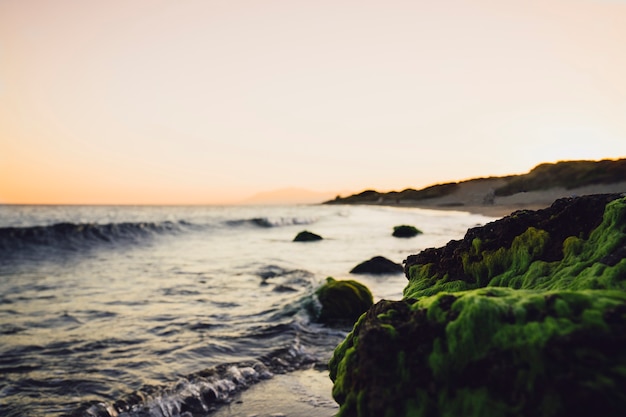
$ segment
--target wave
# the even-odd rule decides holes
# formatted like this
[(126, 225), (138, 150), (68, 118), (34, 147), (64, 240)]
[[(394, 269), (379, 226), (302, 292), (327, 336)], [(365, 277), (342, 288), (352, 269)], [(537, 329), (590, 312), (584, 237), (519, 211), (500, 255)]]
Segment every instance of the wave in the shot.
[(253, 218), (229, 220), (225, 222), (228, 226), (235, 226), (250, 225), (265, 228), (299, 225), (306, 225), (314, 223), (316, 220), (311, 218), (289, 217), (256, 217)]
[(47, 226), (15, 227), (8, 227), (0, 228), (0, 253), (4, 253), (39, 247), (51, 247), (65, 249), (76, 250), (99, 243), (134, 242), (159, 234), (180, 232), (189, 223), (183, 221), (179, 222), (166, 221), (158, 223), (141, 222), (133, 223), (116, 223), (104, 224), (82, 223), (59, 223)]
[[(205, 416), (236, 400), (238, 395), (255, 384), (278, 375), (311, 368), (326, 371), (330, 353), (339, 342), (344, 339), (350, 328), (333, 328), (313, 323), (310, 305), (312, 298), (310, 294), (301, 298), (294, 303), (285, 305), (277, 311), (270, 321), (250, 329), (241, 338), (248, 350), (261, 353), (256, 359), (220, 364), (179, 378), (174, 382), (157, 386), (153, 385), (145, 386), (118, 399), (85, 402), (65, 417), (174, 417)], [(261, 354), (265, 346), (274, 346), (271, 351)]]
[(160, 386), (146, 386), (114, 402), (94, 401), (84, 404), (67, 416), (73, 417), (172, 417), (206, 415), (221, 406), (232, 402), (237, 394), (260, 381), (272, 378), (275, 374), (282, 374), (307, 367), (323, 365), (306, 351), (297, 339), (292, 345), (274, 352), (255, 361), (222, 364), (182, 377), (172, 384)]

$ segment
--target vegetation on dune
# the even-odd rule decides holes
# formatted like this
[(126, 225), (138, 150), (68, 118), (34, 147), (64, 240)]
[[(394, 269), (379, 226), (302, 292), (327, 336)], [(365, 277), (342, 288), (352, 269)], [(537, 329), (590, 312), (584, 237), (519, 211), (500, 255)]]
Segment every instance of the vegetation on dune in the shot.
[(445, 184), (439, 184), (427, 187), (421, 190), (417, 190), (409, 188), (399, 192), (395, 191), (384, 193), (378, 192), (374, 190), (367, 190), (357, 194), (343, 198), (338, 196), (334, 200), (328, 201), (324, 204), (363, 204), (383, 202), (416, 201), (441, 197), (453, 193), (459, 185), (458, 183), (447, 183)]
[(563, 161), (555, 163), (547, 163), (541, 164), (531, 170), (528, 174), (511, 177), (504, 186), (495, 189), (495, 196), (506, 196), (518, 193), (539, 190), (545, 190), (560, 187), (568, 189), (598, 184), (608, 184), (626, 181), (626, 159), (618, 160), (586, 161)]

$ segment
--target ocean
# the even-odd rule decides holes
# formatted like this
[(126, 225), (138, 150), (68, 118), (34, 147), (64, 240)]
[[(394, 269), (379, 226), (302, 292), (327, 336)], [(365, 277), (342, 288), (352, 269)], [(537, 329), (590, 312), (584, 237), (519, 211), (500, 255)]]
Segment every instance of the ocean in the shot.
[[(463, 212), (372, 206), (319, 205), (261, 206), (8, 206), (0, 206), (0, 416), (113, 415), (113, 406), (125, 407), (122, 416), (193, 416), (214, 414), (256, 382), (307, 369), (324, 371), (334, 348), (351, 328), (327, 326), (315, 322), (319, 307), (313, 294), (329, 275), (337, 279), (354, 279), (366, 285), (377, 299), (400, 299), (407, 279), (402, 275), (352, 275), (348, 272), (357, 264), (378, 255), (400, 263), (409, 255), (462, 238), (468, 228), (487, 223), (495, 219)], [(424, 232), (411, 239), (393, 238), (393, 226), (411, 224)], [(315, 242), (292, 242), (296, 234), (306, 229), (325, 238)], [(327, 398), (293, 397), (294, 408), (301, 401), (316, 401), (332, 410)]]

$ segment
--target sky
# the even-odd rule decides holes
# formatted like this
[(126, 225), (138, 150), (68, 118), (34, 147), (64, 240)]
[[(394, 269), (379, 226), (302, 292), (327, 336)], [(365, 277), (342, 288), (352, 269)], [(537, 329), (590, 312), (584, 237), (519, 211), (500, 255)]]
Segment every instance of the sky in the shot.
[(406, 0), (223, 0), (0, 0), (0, 204), (226, 204), (239, 202), (256, 193), (295, 187), (319, 192), (350, 193), (369, 189), (392, 191), (478, 177), (524, 173), (543, 161), (626, 158), (626, 1), (616, 0)]

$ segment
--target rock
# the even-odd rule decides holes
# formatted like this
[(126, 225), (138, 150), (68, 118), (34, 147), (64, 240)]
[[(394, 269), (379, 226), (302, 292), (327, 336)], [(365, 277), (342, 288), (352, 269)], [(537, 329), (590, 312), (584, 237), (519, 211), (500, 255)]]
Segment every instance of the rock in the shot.
[(367, 261), (362, 262), (353, 268), (349, 273), (358, 274), (391, 274), (402, 273), (403, 269), (402, 265), (393, 262), (388, 259), (381, 256), (376, 256)]
[[(600, 276), (595, 276), (596, 270), (583, 266), (592, 261), (591, 256), (603, 253), (601, 258), (610, 257), (624, 247), (624, 243), (620, 244), (621, 231), (612, 224), (618, 222), (622, 229), (624, 220), (620, 218), (621, 203), (616, 202), (607, 207), (608, 203), (621, 198), (620, 194), (602, 194), (556, 200), (549, 208), (536, 211), (519, 211), (484, 226), (470, 229), (462, 240), (449, 242), (444, 248), (427, 249), (406, 259), (404, 269), (409, 282), (404, 292), (405, 297), (416, 297), (434, 294), (441, 291), (456, 291), (491, 286), (506, 286), (514, 288), (563, 289), (607, 288)], [(602, 264), (600, 258), (592, 260)], [(583, 243), (586, 249), (581, 253)]]
[(407, 259), (405, 269), (409, 281), (401, 301), (380, 301), (358, 320), (350, 334), (336, 349), (330, 363), (330, 376), (334, 383), (333, 396), (340, 405), (339, 416), (534, 416), (555, 417), (579, 415), (621, 416), (626, 406), (626, 205), (626, 198), (616, 194), (558, 200), (549, 208), (535, 212), (521, 211), (479, 228), (470, 229), (462, 240), (449, 242), (444, 248), (426, 250)]
[(418, 229), (413, 226), (407, 225), (398, 225), (400, 226), (395, 226), (393, 231), (392, 236), (402, 238), (410, 238), (422, 233), (422, 231)]
[(348, 321), (353, 323), (366, 311), (373, 305), (373, 298), (371, 293), (367, 287), (357, 281), (349, 280), (336, 280), (332, 277), (328, 277), (325, 284), (316, 291), (316, 295), (321, 305), (321, 309), (318, 320), (325, 323), (340, 321)]
[(301, 242), (314, 241), (322, 240), (323, 239), (321, 236), (311, 232), (305, 230), (297, 234), (293, 241)]

